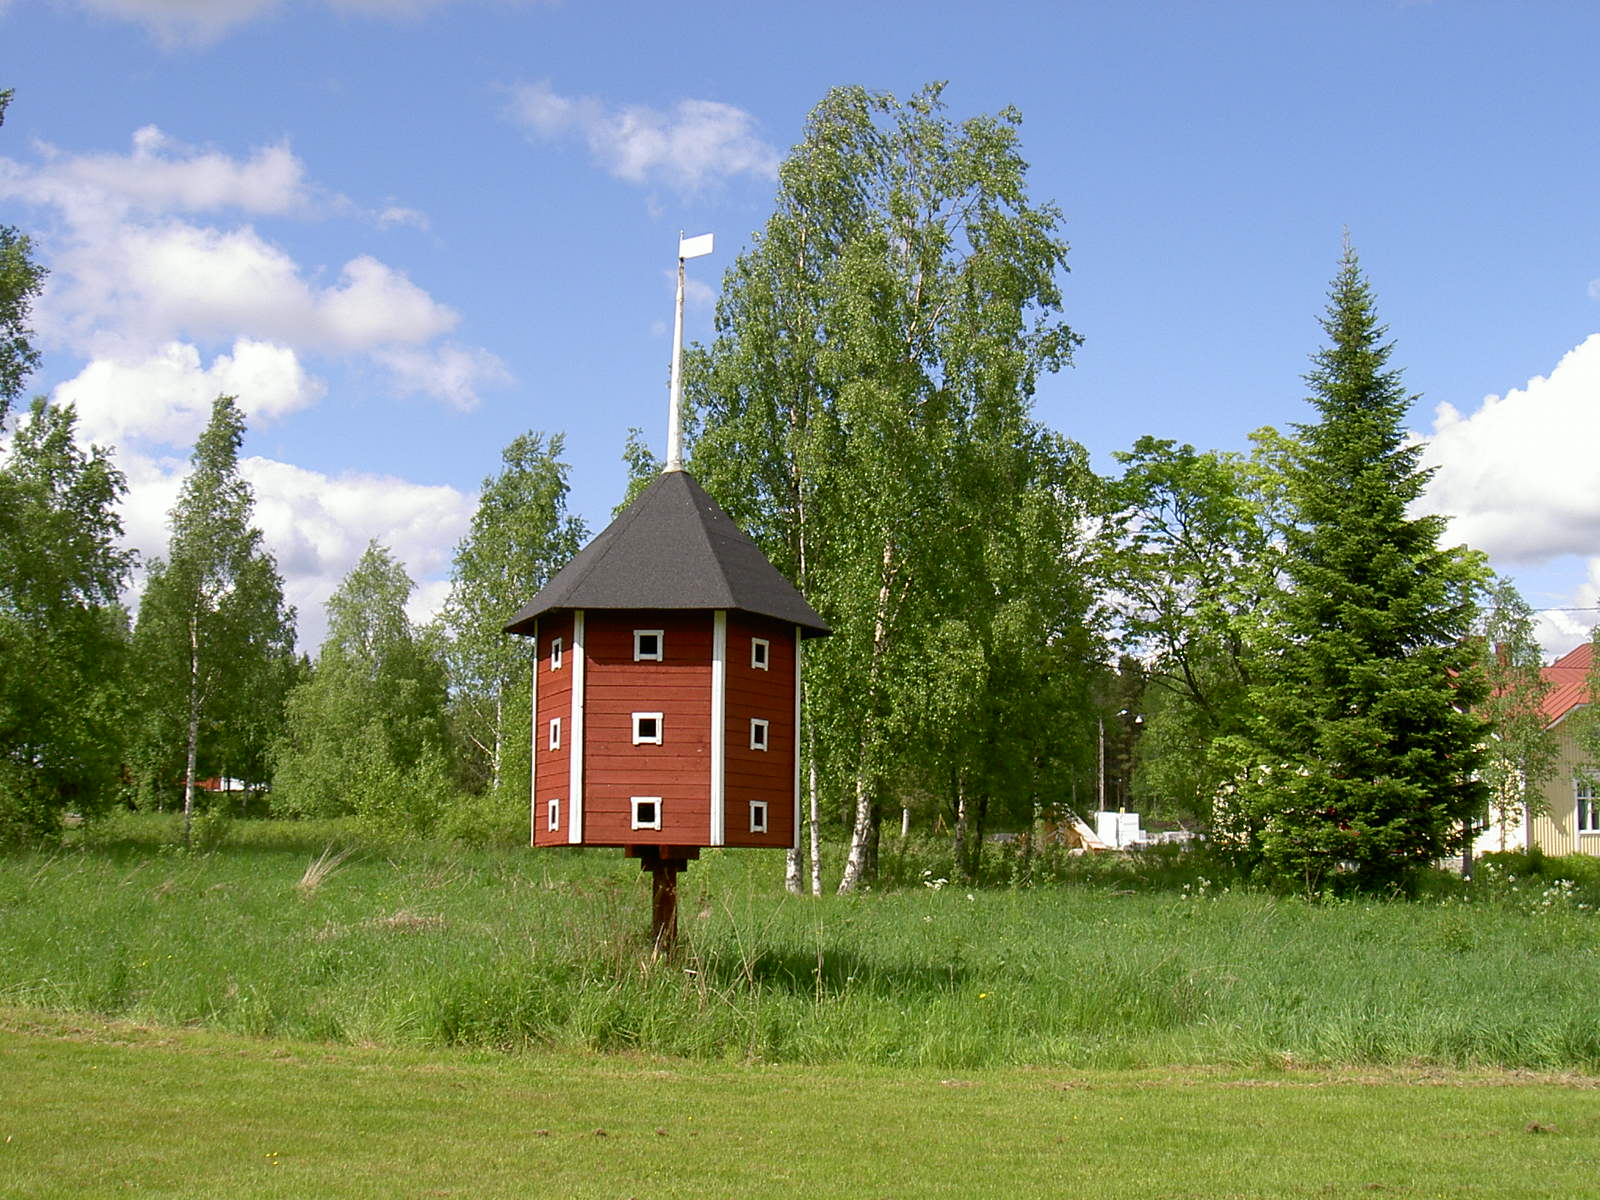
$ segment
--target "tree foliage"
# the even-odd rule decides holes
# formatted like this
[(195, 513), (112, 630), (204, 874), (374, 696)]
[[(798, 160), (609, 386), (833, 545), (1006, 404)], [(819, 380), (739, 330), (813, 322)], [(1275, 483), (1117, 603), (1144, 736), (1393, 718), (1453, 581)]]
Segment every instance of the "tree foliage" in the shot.
[(470, 530), (455, 551), (452, 590), (444, 610), (452, 704), (468, 765), (468, 783), (476, 790), (500, 791), (504, 782), (524, 801), (529, 766), (527, 677), (530, 663), (528, 642), (505, 635), (504, 626), (580, 548), (585, 533), (582, 521), (566, 512), (568, 466), (561, 460), (565, 440), (558, 434), (548, 438), (531, 431), (518, 436), (502, 452), (502, 471), (484, 480)]
[[(713, 347), (689, 357), (687, 391), (697, 423), (691, 464), (697, 476), (833, 625), (834, 637), (812, 645), (807, 657), (808, 752), (826, 790), (845, 807), (852, 845), (840, 886), (847, 889), (872, 873), (882, 806), (915, 778), (955, 805), (963, 777), (937, 749), (957, 745), (961, 723), (975, 719), (971, 688), (985, 694), (994, 655), (1026, 657), (1033, 672), (1054, 631), (1083, 623), (1084, 589), (1073, 587), (1071, 615), (1005, 591), (1017, 564), (1064, 554), (1070, 564), (1087, 477), (1079, 448), (1045, 435), (1030, 414), (1038, 376), (1067, 364), (1077, 338), (1063, 321), (1057, 276), (1066, 264), (1058, 210), (1028, 201), (1015, 110), (954, 123), (945, 115), (940, 86), (929, 86), (906, 102), (859, 88), (835, 88), (812, 113), (802, 142), (782, 166), (775, 213), (725, 277)], [(1016, 539), (1047, 536), (1055, 541), (1019, 554)], [(1081, 711), (1050, 713), (1056, 734)], [(1061, 589), (1054, 565), (1039, 587)], [(990, 766), (1005, 759), (1011, 747), (993, 746)]]
[(103, 448), (82, 449), (75, 443), (75, 410), (38, 399), (16, 430), (0, 470), (0, 835), (49, 832), (67, 811), (88, 815), (106, 806), (117, 791), (123, 744), (124, 663), (127, 646), (127, 615), (117, 599), (134, 557), (117, 546), (123, 529), (115, 507), (125, 491), (125, 480)]
[(144, 789), (158, 793), (182, 781), (186, 831), (193, 812), (195, 784), (201, 777), (230, 774), (258, 784), (265, 779), (265, 750), (280, 724), (284, 690), (293, 676), (294, 612), (284, 602), (277, 566), (253, 523), (253, 491), (240, 472), (238, 454), (245, 428), (244, 417), (232, 396), (215, 400), (210, 420), (194, 446), (190, 469), (171, 514), (168, 558), (152, 560), (132, 640), (141, 709), (139, 768)]
[(447, 711), (446, 672), (438, 642), (412, 623), (405, 610), (414, 583), (387, 549), (373, 541), (327, 603), (329, 629), (311, 676), (289, 694), (284, 732), (274, 747), (274, 808), (307, 817), (356, 814), (373, 830), (384, 833), (420, 833), (431, 827), (454, 792)]
[(1356, 886), (1372, 890), (1406, 885), (1416, 870), (1460, 847), (1487, 794), (1477, 775), (1487, 730), (1470, 710), (1486, 693), (1470, 632), (1484, 571), (1477, 555), (1439, 547), (1443, 517), (1408, 515), (1429, 479), (1402, 424), (1411, 400), (1388, 361), (1393, 350), (1376, 318), (1373, 295), (1353, 253), (1347, 247), (1323, 323), (1328, 339), (1307, 378), (1320, 421), (1298, 429), (1303, 445), (1287, 476), (1294, 522), (1286, 532), (1283, 636), (1270, 674), (1251, 687), (1249, 727), (1239, 739), (1237, 787), (1224, 810), (1265, 875), (1281, 885), (1319, 891), (1346, 867)]
[(1190, 814), (1206, 815), (1226, 769), (1214, 748), (1243, 729), (1251, 686), (1261, 675), (1283, 585), (1282, 544), (1286, 523), (1284, 481), (1294, 445), (1269, 428), (1253, 434), (1253, 454), (1198, 452), (1191, 446), (1146, 436), (1117, 456), (1125, 471), (1111, 487), (1112, 511), (1106, 535), (1115, 542), (1105, 569), (1124, 647), (1142, 663), (1147, 686), (1142, 699), (1143, 734), (1139, 741), (1138, 788), (1143, 794), (1175, 802)]
[[(27, 379), (39, 362), (38, 350), (31, 344), (28, 323), (33, 299), (40, 293), (47, 271), (33, 259), (31, 240), (12, 226), (0, 225), (0, 429), (4, 428), (11, 407), (21, 396)], [(0, 126), (13, 95), (12, 90), (0, 90)]]
[(1477, 710), (1491, 729), (1479, 774), (1488, 792), (1489, 816), (1500, 831), (1503, 851), (1505, 834), (1549, 811), (1542, 785), (1555, 771), (1559, 748), (1546, 731), (1547, 719), (1541, 705), (1551, 686), (1542, 676), (1542, 651), (1536, 637), (1533, 611), (1509, 580), (1497, 578), (1487, 588), (1477, 630), (1481, 669), (1488, 693)]

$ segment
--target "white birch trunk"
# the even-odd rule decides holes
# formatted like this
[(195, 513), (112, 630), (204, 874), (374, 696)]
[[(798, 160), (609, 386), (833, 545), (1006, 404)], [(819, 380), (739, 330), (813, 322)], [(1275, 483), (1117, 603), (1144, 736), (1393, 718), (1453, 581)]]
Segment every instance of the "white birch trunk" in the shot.
[(822, 884), (820, 864), (819, 797), (816, 763), (813, 755), (808, 771), (809, 799), (809, 835), (811, 866), (810, 886), (812, 897), (820, 897), (822, 893)]
[(872, 830), (874, 781), (868, 778), (873, 751), (878, 684), (887, 633), (888, 604), (891, 591), (893, 559), (893, 542), (886, 540), (883, 552), (883, 567), (874, 625), (874, 637), (868, 683), (863, 699), (867, 707), (867, 716), (862, 728), (861, 751), (855, 773), (855, 813), (849, 850), (838, 890), (839, 895), (852, 892), (859, 886), (864, 872), (868, 845)]
[(185, 846), (189, 846), (193, 815), (198, 738), (201, 707), (200, 682), (200, 659), (198, 643), (198, 615), (192, 613), (190, 623), (190, 670), (186, 748), (185, 792), (184, 803), (183, 840)]
[(490, 793), (498, 795), (502, 766), (503, 724), (503, 684), (498, 686), (495, 699), (493, 740)]
[(969, 830), (969, 816), (967, 798), (964, 783), (957, 783), (956, 816), (954, 835), (954, 849), (955, 871), (964, 879), (969, 879), (967, 846)]

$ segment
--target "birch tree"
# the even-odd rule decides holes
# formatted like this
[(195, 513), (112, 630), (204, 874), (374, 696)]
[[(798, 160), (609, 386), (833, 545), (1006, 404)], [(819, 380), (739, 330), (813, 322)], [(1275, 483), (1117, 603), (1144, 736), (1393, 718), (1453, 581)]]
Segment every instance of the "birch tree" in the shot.
[(504, 778), (508, 743), (517, 747), (517, 768), (509, 773), (521, 797), (526, 784), (528, 705), (529, 643), (503, 634), (504, 624), (579, 550), (586, 534), (581, 519), (566, 512), (568, 466), (560, 460), (565, 441), (559, 433), (548, 438), (531, 431), (518, 436), (502, 452), (502, 471), (484, 480), (470, 530), (455, 551), (452, 589), (442, 617), (450, 639), (447, 656), (457, 728), (467, 744), (472, 775), (491, 791), (499, 791)]
[[(27, 378), (38, 365), (39, 353), (30, 341), (31, 333), (28, 324), (32, 303), (42, 288), (47, 271), (34, 260), (31, 240), (13, 226), (0, 225), (0, 431), (4, 428), (12, 405), (21, 397)], [(12, 90), (0, 90), (0, 126), (13, 95)]]
[(1479, 774), (1488, 791), (1489, 814), (1500, 832), (1500, 850), (1505, 850), (1507, 832), (1548, 812), (1543, 785), (1554, 773), (1559, 757), (1555, 740), (1547, 734), (1543, 701), (1551, 686), (1542, 673), (1542, 650), (1536, 638), (1534, 612), (1509, 580), (1498, 577), (1487, 587), (1479, 620), (1480, 663), (1488, 694), (1477, 711), (1492, 727)]
[(293, 660), (294, 612), (284, 602), (276, 563), (253, 524), (253, 491), (240, 473), (238, 456), (245, 428), (244, 418), (233, 397), (221, 396), (214, 402), (210, 420), (195, 445), (188, 474), (170, 516), (169, 556), (152, 560), (134, 631), (133, 651), (142, 709), (140, 766), (146, 788), (164, 789), (182, 770), (184, 837), (188, 841), (199, 774), (240, 769), (241, 759), (261, 757), (254, 743), (272, 736), (276, 722), (262, 716), (282, 704), (282, 688)]
[(290, 694), (284, 731), (275, 748), (274, 804), (285, 811), (310, 816), (358, 815), (375, 833), (426, 833), (454, 791), (449, 761), (446, 672), (439, 646), (429, 632), (412, 624), (405, 607), (415, 585), (388, 549), (373, 541), (327, 603), (329, 629), (310, 678)]
[[(1028, 201), (1015, 110), (954, 123), (945, 116), (941, 86), (933, 84), (904, 102), (859, 88), (835, 88), (812, 113), (802, 142), (782, 166), (774, 215), (725, 278), (713, 347), (690, 357), (688, 392), (698, 423), (691, 462), (696, 474), (830, 622), (835, 636), (807, 648), (807, 760), (826, 786), (845, 794), (850, 846), (839, 889), (849, 892), (873, 874), (883, 800), (903, 762), (906, 730), (916, 723), (915, 663), (928, 649), (935, 594), (954, 610), (971, 579), (950, 567), (979, 553), (976, 529), (986, 481), (967, 447), (1029, 436), (1031, 395), (1040, 374), (1066, 365), (1077, 339), (1061, 318), (1058, 275), (1066, 265), (1058, 210)], [(1006, 510), (1007, 496), (989, 495), (989, 517)], [(813, 831), (819, 814), (813, 787)]]

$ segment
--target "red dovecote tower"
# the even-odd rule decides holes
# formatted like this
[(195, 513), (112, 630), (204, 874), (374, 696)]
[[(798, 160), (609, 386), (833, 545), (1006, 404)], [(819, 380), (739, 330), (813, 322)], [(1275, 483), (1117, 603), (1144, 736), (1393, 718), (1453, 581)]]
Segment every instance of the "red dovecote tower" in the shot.
[(564, 567), (508, 625), (506, 631), (534, 638), (532, 845), (621, 846), (655, 874), (657, 944), (672, 941), (674, 876), (706, 846), (795, 848), (799, 831), (800, 656), (803, 639), (829, 633), (828, 625), (687, 472), (670, 469), (650, 484), (632, 505)]
[(656, 947), (669, 948), (675, 936), (675, 875), (706, 846), (796, 848), (799, 834), (801, 646), (804, 639), (830, 633), (828, 625), (682, 467), (679, 398), (683, 259), (710, 251), (710, 236), (680, 241), (678, 330), (675, 345), (667, 469), (515, 615), (505, 631), (535, 639), (533, 686), (532, 844), (622, 847), (653, 874)]

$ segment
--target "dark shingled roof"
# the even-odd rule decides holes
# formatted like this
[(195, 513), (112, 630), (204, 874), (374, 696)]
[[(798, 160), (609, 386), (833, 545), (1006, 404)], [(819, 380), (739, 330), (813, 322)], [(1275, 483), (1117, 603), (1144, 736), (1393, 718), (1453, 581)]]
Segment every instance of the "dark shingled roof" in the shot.
[(581, 551), (504, 627), (508, 633), (532, 634), (535, 618), (550, 611), (579, 609), (736, 610), (769, 617), (800, 626), (805, 636), (828, 635), (831, 630), (795, 587), (775, 569), (756, 545), (685, 471), (669, 471), (654, 480), (623, 513)]

